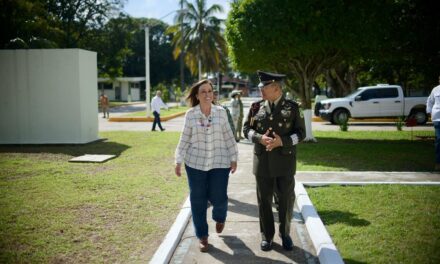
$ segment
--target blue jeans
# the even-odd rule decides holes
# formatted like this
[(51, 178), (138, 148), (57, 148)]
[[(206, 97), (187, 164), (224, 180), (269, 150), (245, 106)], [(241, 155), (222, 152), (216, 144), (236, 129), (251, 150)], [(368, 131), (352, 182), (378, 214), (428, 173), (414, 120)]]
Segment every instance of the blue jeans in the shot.
[(440, 121), (437, 121), (433, 122), (435, 130), (435, 147), (436, 163), (439, 164), (440, 164)]
[(224, 223), (226, 219), (228, 203), (227, 189), (230, 169), (228, 168), (213, 169), (206, 171), (198, 170), (185, 165), (185, 168), (187, 173), (190, 192), (190, 199), (193, 222), (197, 238), (201, 239), (208, 236), (207, 211), (208, 200), (213, 205), (212, 213), (212, 217), (214, 221)]

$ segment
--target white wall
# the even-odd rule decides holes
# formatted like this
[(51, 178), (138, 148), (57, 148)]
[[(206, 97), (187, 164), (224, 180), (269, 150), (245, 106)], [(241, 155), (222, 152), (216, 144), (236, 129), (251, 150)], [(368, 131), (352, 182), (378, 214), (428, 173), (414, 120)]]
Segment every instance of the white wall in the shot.
[(58, 144), (87, 143), (98, 139), (97, 79), (97, 68), (96, 53), (78, 49), (31, 49), (29, 50), (0, 50), (0, 101), (0, 144)]

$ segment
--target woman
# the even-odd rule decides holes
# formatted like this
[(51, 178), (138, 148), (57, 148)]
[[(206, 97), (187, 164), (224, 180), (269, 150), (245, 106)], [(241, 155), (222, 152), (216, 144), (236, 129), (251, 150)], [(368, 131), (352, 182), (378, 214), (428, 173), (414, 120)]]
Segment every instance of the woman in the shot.
[(175, 154), (176, 163), (175, 172), (177, 176), (181, 176), (181, 165), (184, 161), (189, 184), (191, 208), (196, 235), (199, 240), (200, 251), (204, 252), (208, 251), (208, 238), (207, 207), (209, 201), (213, 206), (212, 217), (216, 224), (216, 232), (221, 233), (225, 225), (228, 201), (227, 192), (229, 173), (236, 172), (238, 151), (234, 136), (228, 123), (226, 111), (221, 107), (213, 104), (213, 86), (208, 80), (202, 80), (192, 86), (187, 99), (193, 107), (186, 112), (184, 127)]

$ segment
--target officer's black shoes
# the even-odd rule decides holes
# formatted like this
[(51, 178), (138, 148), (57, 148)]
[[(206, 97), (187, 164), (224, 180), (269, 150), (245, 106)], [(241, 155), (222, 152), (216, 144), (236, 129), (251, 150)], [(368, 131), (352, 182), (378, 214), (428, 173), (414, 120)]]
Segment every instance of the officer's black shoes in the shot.
[(272, 250), (272, 241), (263, 240), (260, 245), (262, 251), (268, 251)]
[(289, 235), (285, 236), (281, 236), (280, 234), (280, 236), (282, 240), (282, 245), (285, 250), (293, 250), (293, 242), (290, 236)]

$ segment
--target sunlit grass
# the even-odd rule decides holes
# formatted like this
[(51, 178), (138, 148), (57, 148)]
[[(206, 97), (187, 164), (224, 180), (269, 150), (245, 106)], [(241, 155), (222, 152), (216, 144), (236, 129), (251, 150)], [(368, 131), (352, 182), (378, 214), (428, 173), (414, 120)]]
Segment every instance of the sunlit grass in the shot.
[(440, 263), (440, 206), (440, 186), (413, 186), (391, 185), (370, 185), (366, 186), (348, 187), (339, 186), (307, 188), (308, 193), (327, 229), (346, 263)]

